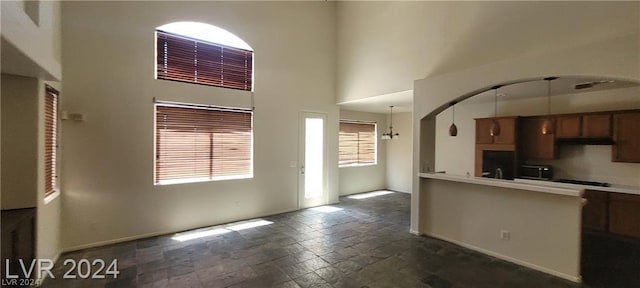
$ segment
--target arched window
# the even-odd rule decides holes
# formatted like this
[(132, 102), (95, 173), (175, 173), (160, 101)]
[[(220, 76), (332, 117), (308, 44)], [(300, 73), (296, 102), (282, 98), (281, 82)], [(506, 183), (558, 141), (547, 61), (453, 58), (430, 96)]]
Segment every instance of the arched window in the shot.
[(225, 30), (212, 25), (195, 22), (175, 22), (157, 27), (156, 32), (157, 65), (156, 74), (157, 79), (169, 80), (251, 91), (253, 79), (253, 49), (240, 38)]

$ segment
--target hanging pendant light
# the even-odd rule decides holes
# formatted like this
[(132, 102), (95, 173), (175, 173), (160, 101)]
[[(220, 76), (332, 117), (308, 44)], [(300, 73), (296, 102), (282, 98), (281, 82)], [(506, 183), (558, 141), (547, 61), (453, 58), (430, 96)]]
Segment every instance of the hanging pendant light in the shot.
[(500, 86), (495, 86), (491, 89), (494, 89), (495, 93), (494, 98), (494, 118), (492, 122), (492, 124), (489, 130), (490, 135), (493, 136), (499, 136), (500, 134), (500, 126), (498, 122), (495, 118), (497, 117), (497, 106), (498, 88), (502, 87)]
[(455, 124), (455, 106), (456, 102), (452, 102), (450, 105), (452, 106), (453, 117), (451, 126), (449, 128), (449, 135), (453, 137), (457, 136), (458, 132), (457, 126)]
[(544, 121), (541, 127), (541, 133), (544, 135), (552, 135), (554, 132), (554, 120), (551, 116), (550, 110), (551, 106), (551, 91), (550, 84), (551, 86), (551, 81), (557, 79), (557, 77), (548, 77), (543, 79), (547, 81), (547, 95), (548, 105), (547, 117)]
[(399, 138), (399, 133), (395, 133), (393, 132), (392, 117), (392, 110), (394, 106), (389, 106), (390, 108), (390, 124), (388, 132), (383, 133), (381, 139), (386, 140), (396, 139)]

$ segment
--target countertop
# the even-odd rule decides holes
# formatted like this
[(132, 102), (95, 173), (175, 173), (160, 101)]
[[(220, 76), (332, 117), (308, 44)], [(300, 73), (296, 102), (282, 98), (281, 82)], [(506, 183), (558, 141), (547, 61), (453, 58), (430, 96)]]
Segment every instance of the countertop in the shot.
[(541, 181), (529, 180), (530, 182), (507, 180), (458, 175), (439, 173), (419, 173), (419, 178), (425, 178), (467, 183), (472, 184), (492, 186), (506, 188), (532, 191), (553, 194), (581, 197), (586, 188), (578, 187), (582, 185), (559, 186), (549, 185), (541, 185)]
[(522, 179), (517, 178), (513, 181), (525, 184), (540, 185), (549, 187), (568, 188), (578, 188), (588, 190), (601, 191), (605, 192), (622, 193), (629, 194), (640, 195), (640, 187), (617, 185), (613, 184), (609, 187), (608, 187), (574, 184), (553, 182), (549, 181), (538, 180)]

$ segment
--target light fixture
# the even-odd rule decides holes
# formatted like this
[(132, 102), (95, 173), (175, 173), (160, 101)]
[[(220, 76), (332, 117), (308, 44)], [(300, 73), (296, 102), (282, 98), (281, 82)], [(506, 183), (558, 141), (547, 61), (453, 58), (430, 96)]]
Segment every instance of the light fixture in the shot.
[(494, 118), (490, 127), (489, 132), (491, 136), (499, 136), (500, 134), (500, 126), (498, 122), (495, 118), (497, 117), (497, 105), (498, 89), (502, 86), (495, 86), (491, 89), (494, 89), (495, 93), (494, 98)]
[(381, 138), (385, 140), (395, 139), (399, 138), (399, 133), (395, 133), (393, 132), (392, 119), (392, 110), (394, 106), (389, 106), (390, 108), (390, 122), (389, 131), (385, 133), (383, 133)]
[(453, 137), (457, 136), (458, 132), (457, 126), (455, 124), (455, 106), (456, 102), (454, 101), (455, 102), (451, 102), (450, 106), (452, 106), (453, 117), (451, 126), (449, 128), (449, 135)]
[(541, 133), (544, 135), (552, 135), (554, 132), (554, 120), (551, 116), (550, 110), (551, 106), (551, 91), (550, 84), (551, 86), (551, 81), (557, 79), (557, 77), (548, 77), (543, 79), (547, 81), (547, 95), (548, 105), (547, 117), (543, 122), (542, 126), (541, 127)]

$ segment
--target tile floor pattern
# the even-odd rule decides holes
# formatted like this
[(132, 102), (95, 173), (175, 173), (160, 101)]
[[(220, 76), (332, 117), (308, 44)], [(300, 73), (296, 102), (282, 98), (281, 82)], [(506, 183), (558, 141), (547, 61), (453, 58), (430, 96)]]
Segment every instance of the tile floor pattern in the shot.
[[(327, 213), (309, 209), (262, 218), (274, 224), (182, 242), (171, 239), (172, 235), (151, 238), (69, 253), (61, 256), (54, 269), (57, 278), (45, 280), (43, 287), (340, 287), (536, 287), (581, 287), (567, 281), (490, 257), (433, 238), (416, 236), (408, 233), (410, 204), (410, 194), (394, 193), (377, 197), (358, 200), (342, 197), (338, 207), (343, 210)], [(118, 259), (120, 274), (117, 279), (83, 280), (61, 279), (63, 259)]]

